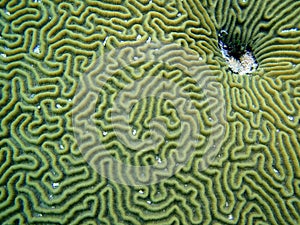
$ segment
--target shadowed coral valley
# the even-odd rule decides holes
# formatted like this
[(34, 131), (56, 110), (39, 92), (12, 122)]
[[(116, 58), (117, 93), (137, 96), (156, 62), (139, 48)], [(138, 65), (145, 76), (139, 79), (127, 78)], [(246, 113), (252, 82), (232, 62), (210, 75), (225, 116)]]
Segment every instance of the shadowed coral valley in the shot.
[(300, 0), (131, 0), (97, 1), (1, 0), (0, 7), (0, 224), (144, 224), (177, 225), (208, 224), (300, 224)]

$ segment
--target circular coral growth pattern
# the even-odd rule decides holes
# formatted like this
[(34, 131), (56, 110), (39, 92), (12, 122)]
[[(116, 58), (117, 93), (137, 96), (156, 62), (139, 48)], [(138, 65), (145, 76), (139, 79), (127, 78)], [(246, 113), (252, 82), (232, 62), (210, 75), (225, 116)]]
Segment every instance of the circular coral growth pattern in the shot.
[(0, 224), (144, 224), (300, 224), (300, 215), (300, 2), (296, 0), (176, 0), (162, 1), (158, 0), (70, 1), (29, 0), (14, 1), (2, 0), (0, 4), (0, 211)]

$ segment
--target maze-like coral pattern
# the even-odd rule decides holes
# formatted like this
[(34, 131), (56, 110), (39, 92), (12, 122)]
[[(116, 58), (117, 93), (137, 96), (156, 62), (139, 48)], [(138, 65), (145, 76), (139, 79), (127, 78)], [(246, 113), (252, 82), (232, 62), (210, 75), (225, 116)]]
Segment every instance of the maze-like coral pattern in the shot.
[(73, 125), (80, 150), (91, 165), (102, 175), (119, 183), (131, 185), (153, 184), (173, 175), (197, 154), (201, 153), (203, 162), (209, 163), (218, 151), (225, 135), (225, 125), (224, 98), (221, 91), (222, 87), (214, 77), (213, 72), (199, 57), (197, 53), (173, 43), (147, 43), (140, 45), (120, 47), (116, 50), (111, 50), (100, 59), (91, 70), (80, 79), (73, 105)]
[[(244, 0), (179, 0), (161, 1), (157, 0), (71, 1), (48, 1), (44, 0), (18, 1), (2, 0), (0, 4), (0, 174), (0, 224), (288, 224), (300, 224), (300, 88), (300, 2), (296, 0)], [(255, 73), (248, 75), (233, 74), (229, 69), (218, 45), (218, 36), (223, 31), (227, 32), (230, 40), (238, 40), (251, 46), (259, 66)], [(120, 92), (134, 101), (123, 104)], [(141, 144), (152, 138), (156, 143), (145, 147)], [(112, 166), (114, 160), (122, 161), (122, 165)]]

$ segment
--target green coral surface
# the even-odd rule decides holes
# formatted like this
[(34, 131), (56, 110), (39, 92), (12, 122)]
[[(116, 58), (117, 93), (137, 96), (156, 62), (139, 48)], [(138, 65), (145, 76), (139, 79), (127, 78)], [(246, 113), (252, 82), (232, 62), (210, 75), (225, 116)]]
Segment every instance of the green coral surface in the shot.
[[(101, 1), (1, 0), (0, 6), (0, 224), (144, 224), (177, 225), (209, 224), (300, 224), (300, 9), (300, 1), (296, 0), (109, 0)], [(223, 56), (220, 42), (251, 50), (259, 67), (252, 73), (245, 75), (232, 72)], [(226, 38), (219, 39), (226, 32)]]

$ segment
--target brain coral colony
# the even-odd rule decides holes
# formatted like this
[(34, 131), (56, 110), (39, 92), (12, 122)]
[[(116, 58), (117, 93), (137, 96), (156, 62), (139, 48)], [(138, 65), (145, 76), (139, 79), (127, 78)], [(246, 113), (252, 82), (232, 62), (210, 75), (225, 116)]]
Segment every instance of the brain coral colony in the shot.
[(227, 224), (300, 224), (300, 16), (300, 0), (129, 0), (99, 1), (93, 0), (77, 1), (24, 0), (18, 1), (1, 0), (0, 5), (0, 219), (0, 224), (99, 224), (158, 225)]

